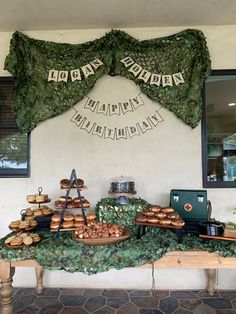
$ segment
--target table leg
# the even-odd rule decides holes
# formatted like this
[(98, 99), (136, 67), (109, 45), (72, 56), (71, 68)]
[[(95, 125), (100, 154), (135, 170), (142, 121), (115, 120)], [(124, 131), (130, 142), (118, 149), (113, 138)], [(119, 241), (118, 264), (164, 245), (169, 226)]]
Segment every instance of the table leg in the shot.
[(44, 269), (43, 267), (39, 265), (40, 266), (36, 266), (35, 269), (37, 282), (37, 286), (36, 289), (38, 294), (41, 294), (43, 290), (43, 279)]
[(215, 281), (216, 269), (206, 269), (207, 276), (208, 282), (207, 287), (207, 291), (210, 296), (213, 296), (215, 291), (214, 283)]
[(1, 284), (2, 286), (0, 292), (2, 300), (1, 301), (1, 314), (12, 314), (13, 312), (13, 304), (12, 299), (13, 301), (12, 292), (13, 288), (12, 287), (12, 282), (13, 282), (12, 278), (15, 272), (15, 268), (10, 266), (12, 265), (8, 262), (0, 261), (0, 274)]

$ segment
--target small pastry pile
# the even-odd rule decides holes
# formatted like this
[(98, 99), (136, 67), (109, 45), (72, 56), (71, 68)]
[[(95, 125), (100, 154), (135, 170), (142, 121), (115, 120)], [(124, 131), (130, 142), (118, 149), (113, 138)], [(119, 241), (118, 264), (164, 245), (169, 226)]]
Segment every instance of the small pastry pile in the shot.
[(150, 205), (147, 209), (137, 216), (135, 219), (136, 222), (145, 224), (146, 223), (156, 224), (164, 226), (168, 226), (183, 227), (185, 223), (178, 213), (173, 208), (169, 207), (162, 207), (158, 205)]
[[(84, 226), (85, 224), (84, 216), (81, 214), (74, 215), (72, 214), (64, 214), (64, 216), (61, 224), (61, 228), (66, 229), (72, 229), (77, 228), (81, 226)], [(53, 215), (51, 219), (50, 229), (53, 230), (58, 230), (60, 222), (61, 216), (59, 215)], [(86, 217), (88, 224), (94, 222), (96, 219), (96, 215), (94, 214), (87, 214)]]
[(125, 230), (124, 226), (115, 224), (98, 222), (94, 222), (96, 223), (91, 223), (86, 226), (86, 225), (78, 227), (75, 232), (75, 237), (81, 239), (86, 239), (105, 238), (109, 238), (120, 237), (124, 235), (125, 231)]
[(49, 201), (49, 199), (48, 194), (33, 194), (31, 195), (27, 195), (27, 200), (29, 203), (40, 202), (45, 202)]
[[(60, 182), (60, 187), (63, 189), (69, 189), (70, 181), (71, 180), (66, 179), (62, 179)], [(84, 182), (83, 180), (78, 178), (77, 180), (78, 186), (79, 188), (83, 188), (84, 186)], [(75, 188), (77, 187), (75, 179), (72, 183), (72, 186), (70, 187)]]
[(7, 246), (15, 247), (18, 246), (29, 246), (36, 243), (40, 242), (41, 238), (40, 237), (37, 233), (25, 233), (19, 232), (18, 234), (6, 238), (4, 242)]
[(76, 197), (72, 199), (72, 197), (68, 196), (66, 200), (66, 196), (60, 196), (59, 201), (58, 199), (55, 203), (55, 208), (58, 210), (63, 209), (66, 201), (66, 209), (67, 208), (70, 209), (77, 208), (81, 208), (81, 202), (82, 200), (83, 208), (86, 209), (90, 207), (90, 202), (82, 196), (81, 195), (81, 199), (78, 197)]
[(42, 207), (34, 207), (28, 208), (26, 209), (24, 214), (25, 218), (25, 220), (30, 220), (36, 218), (34, 217), (39, 217), (51, 215), (53, 212), (53, 210), (47, 206), (45, 205), (40, 206)]
[(37, 221), (33, 219), (31, 220), (26, 220), (24, 221), (20, 220), (12, 221), (9, 226), (9, 230), (10, 229), (14, 231), (25, 230), (29, 230), (33, 229), (37, 227)]

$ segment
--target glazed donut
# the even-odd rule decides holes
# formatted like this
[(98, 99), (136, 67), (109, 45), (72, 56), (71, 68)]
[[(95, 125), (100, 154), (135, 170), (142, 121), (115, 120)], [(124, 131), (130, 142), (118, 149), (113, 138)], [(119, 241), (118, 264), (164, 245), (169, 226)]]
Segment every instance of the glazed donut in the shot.
[(147, 218), (143, 215), (138, 215), (135, 219), (135, 221), (143, 223), (147, 221)]
[(65, 203), (67, 199), (67, 203), (72, 201), (72, 199), (69, 195), (66, 200), (66, 196), (60, 196), (59, 201), (64, 203), (64, 201)]
[(72, 209), (77, 207), (77, 203), (73, 201), (72, 201), (68, 203), (67, 206), (68, 209)]
[(157, 205), (151, 205), (149, 206), (149, 210), (150, 210), (155, 213), (159, 213), (161, 210), (161, 206)]
[(55, 230), (57, 230), (59, 226), (59, 223), (52, 222), (50, 225), (50, 229)]
[(89, 214), (86, 216), (87, 220), (95, 220), (96, 218), (96, 214)]
[[(78, 178), (78, 180), (77, 178), (79, 188), (82, 188), (84, 185), (84, 181), (83, 180)], [(74, 188), (78, 187), (76, 185), (76, 180), (74, 180), (72, 184), (72, 187)]]
[[(73, 200), (74, 202), (79, 203), (81, 202), (79, 197), (75, 197)], [(82, 203), (84, 200), (84, 196), (81, 196)]]
[(64, 218), (63, 216), (64, 221), (68, 222), (69, 220), (70, 222), (74, 220), (74, 215), (72, 214), (64, 214)]
[(64, 221), (62, 224), (62, 228), (66, 229), (73, 228), (74, 228), (74, 222), (72, 221)]
[(154, 216), (154, 212), (150, 210), (147, 210), (143, 212), (144, 215), (148, 217), (153, 216)]
[(76, 227), (74, 228), (78, 228), (85, 225), (84, 221), (75, 221), (74, 226)]
[(170, 225), (171, 224), (171, 220), (169, 219), (160, 219), (159, 222), (160, 224), (165, 225)]
[(167, 218), (172, 219), (179, 219), (180, 217), (180, 215), (176, 212), (174, 212), (169, 214), (168, 213)]
[(59, 223), (61, 218), (60, 215), (54, 215), (51, 217), (51, 221), (54, 222)]
[(55, 204), (55, 208), (58, 209), (63, 209), (64, 207), (65, 202), (64, 204), (64, 202), (56, 201)]
[(60, 187), (63, 189), (68, 189), (69, 187), (70, 181), (67, 179), (62, 179), (60, 182)]
[(148, 217), (147, 220), (148, 223), (153, 223), (157, 224), (159, 221), (159, 219), (155, 217)]
[(160, 210), (164, 213), (173, 213), (174, 211), (174, 209), (170, 207), (164, 207)]
[(172, 220), (171, 223), (173, 226), (179, 227), (183, 227), (185, 224), (185, 222), (184, 221), (180, 219), (175, 219), (177, 220)]
[(166, 218), (167, 215), (165, 213), (161, 212), (156, 214), (157, 218), (164, 219), (162, 218)]
[(74, 217), (75, 222), (83, 222), (84, 220), (84, 216), (82, 214), (79, 214), (75, 215), (75, 219)]

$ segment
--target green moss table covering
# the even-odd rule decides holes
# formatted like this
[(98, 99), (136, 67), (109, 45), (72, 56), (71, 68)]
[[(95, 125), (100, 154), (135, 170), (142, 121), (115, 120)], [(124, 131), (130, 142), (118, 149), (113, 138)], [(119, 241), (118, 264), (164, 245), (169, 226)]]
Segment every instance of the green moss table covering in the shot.
[(96, 215), (99, 221), (106, 223), (114, 223), (123, 225), (128, 228), (135, 232), (136, 232), (136, 226), (133, 224), (134, 220), (138, 213), (142, 212), (149, 204), (148, 202), (140, 198), (130, 198), (128, 204), (124, 205), (116, 204), (116, 198), (106, 198), (98, 202), (96, 206)]
[(139, 240), (133, 235), (127, 240), (116, 244), (101, 246), (90, 246), (79, 243), (73, 240), (71, 233), (62, 232), (58, 234), (52, 233), (41, 233), (42, 240), (38, 245), (19, 249), (9, 249), (4, 246), (4, 238), (0, 240), (0, 258), (6, 261), (16, 261), (29, 259), (35, 260), (42, 266), (47, 269), (54, 270), (64, 270), (70, 272), (82, 272), (86, 274), (95, 274), (99, 272), (104, 272), (110, 269), (121, 269), (125, 267), (131, 267), (153, 262), (161, 258), (165, 253), (177, 250), (202, 249), (211, 252), (216, 252), (225, 257), (236, 257), (236, 246), (235, 242), (206, 239), (202, 239), (193, 235), (184, 237), (184, 242), (179, 244), (177, 240), (176, 234), (167, 229), (151, 228), (148, 233)]

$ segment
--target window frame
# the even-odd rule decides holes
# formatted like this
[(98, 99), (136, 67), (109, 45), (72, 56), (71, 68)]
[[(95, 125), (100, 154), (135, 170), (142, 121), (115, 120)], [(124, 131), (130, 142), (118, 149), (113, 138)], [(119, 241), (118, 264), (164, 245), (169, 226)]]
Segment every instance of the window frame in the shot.
[[(206, 126), (207, 128), (206, 119), (206, 82), (204, 82), (204, 84), (202, 92), (202, 118), (201, 122), (202, 154), (202, 180), (203, 188), (236, 188), (236, 182), (234, 181), (207, 181), (208, 164), (207, 153), (207, 137)], [(210, 76), (229, 76), (231, 75), (236, 77), (236, 69), (224, 69), (220, 70), (212, 70), (210, 74)]]
[[(27, 160), (26, 158), (27, 164), (27, 168), (25, 169), (1, 169), (0, 167), (0, 178), (23, 178), (30, 177), (30, 137), (31, 137), (30, 133), (27, 133)], [(10, 124), (0, 124), (0, 130), (15, 130), (19, 131), (19, 128), (16, 123), (12, 123)], [(6, 84), (13, 85), (14, 81), (13, 77), (9, 77), (11, 76), (7, 77), (0, 77), (0, 86), (2, 83)]]

